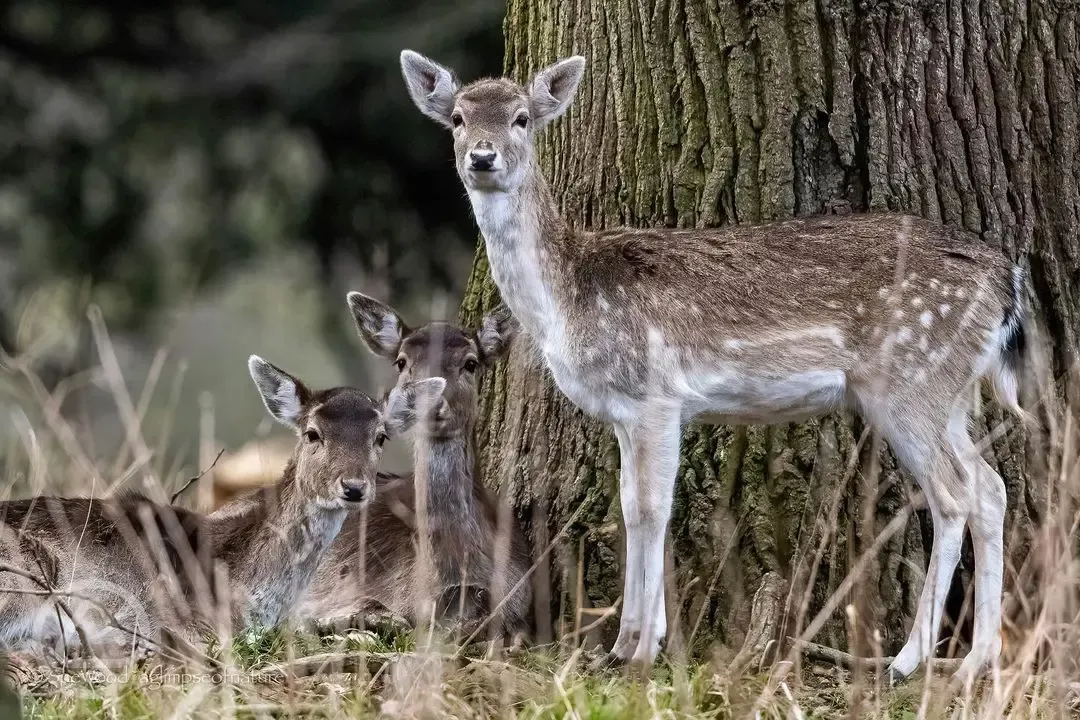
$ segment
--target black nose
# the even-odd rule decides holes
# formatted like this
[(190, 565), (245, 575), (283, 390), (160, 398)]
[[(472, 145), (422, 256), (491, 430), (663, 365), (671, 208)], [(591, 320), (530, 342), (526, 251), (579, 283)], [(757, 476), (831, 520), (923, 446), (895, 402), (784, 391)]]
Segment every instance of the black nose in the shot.
[(475, 149), (470, 152), (471, 169), (481, 171), (487, 171), (492, 169), (496, 156), (495, 150), (487, 149)]
[(368, 498), (369, 492), (368, 483), (353, 481), (343, 481), (343, 496), (345, 501), (350, 502), (361, 502)]

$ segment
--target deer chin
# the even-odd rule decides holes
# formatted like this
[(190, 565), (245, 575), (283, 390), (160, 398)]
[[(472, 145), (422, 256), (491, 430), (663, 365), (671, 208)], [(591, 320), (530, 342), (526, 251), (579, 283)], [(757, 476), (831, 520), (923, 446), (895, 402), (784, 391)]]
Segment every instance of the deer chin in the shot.
[(486, 193), (513, 193), (523, 179), (522, 172), (503, 166), (488, 170), (477, 170), (467, 166), (459, 169), (459, 174), (465, 187), (468, 191)]

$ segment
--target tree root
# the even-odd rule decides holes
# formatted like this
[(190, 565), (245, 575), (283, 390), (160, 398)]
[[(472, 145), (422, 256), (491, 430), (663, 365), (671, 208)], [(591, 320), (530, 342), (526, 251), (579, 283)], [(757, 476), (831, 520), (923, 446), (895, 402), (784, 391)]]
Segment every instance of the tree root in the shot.
[(743, 645), (730, 664), (729, 673), (738, 674), (751, 667), (759, 669), (763, 666), (767, 653), (775, 644), (778, 627), (783, 608), (787, 584), (783, 577), (773, 570), (765, 573), (752, 601), (750, 622)]

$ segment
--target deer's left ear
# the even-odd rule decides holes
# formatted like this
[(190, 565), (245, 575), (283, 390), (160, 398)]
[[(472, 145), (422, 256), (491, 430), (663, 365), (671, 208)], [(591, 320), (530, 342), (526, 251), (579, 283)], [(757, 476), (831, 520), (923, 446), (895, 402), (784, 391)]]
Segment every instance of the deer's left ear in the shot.
[(534, 127), (539, 128), (565, 113), (573, 101), (584, 72), (586, 61), (583, 56), (573, 56), (561, 60), (535, 74), (529, 86), (531, 111)]
[(383, 418), (387, 433), (391, 437), (406, 432), (422, 417), (432, 412), (440, 403), (446, 383), (445, 378), (435, 377), (409, 383), (395, 388), (389, 393), (384, 405)]
[(479, 330), (477, 334), (477, 343), (486, 362), (493, 362), (503, 355), (508, 349), (513, 339), (517, 334), (520, 327), (517, 321), (505, 305), (500, 305), (484, 316)]

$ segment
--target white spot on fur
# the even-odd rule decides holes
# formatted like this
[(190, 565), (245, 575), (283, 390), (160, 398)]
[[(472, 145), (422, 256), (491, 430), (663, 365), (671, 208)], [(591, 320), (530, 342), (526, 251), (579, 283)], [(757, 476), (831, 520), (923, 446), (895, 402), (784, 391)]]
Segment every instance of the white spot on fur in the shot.
[(856, 306), (855, 311), (857, 316), (862, 316), (865, 311), (865, 307), (863, 303), (860, 303)]
[(924, 351), (928, 350), (929, 341), (927, 335), (920, 336), (919, 345), (920, 350)]
[(901, 310), (896, 310), (894, 313), (894, 318), (898, 320), (902, 320), (904, 317), (904, 312)]
[(944, 317), (948, 315), (951, 309), (951, 306), (947, 304), (943, 304), (939, 306), (939, 312), (942, 317)]
[(597, 307), (599, 311), (604, 312), (609, 309), (610, 305), (607, 301), (602, 294), (598, 294), (596, 300)]
[(827, 303), (826, 301), (826, 306), (831, 309), (838, 309), (840, 308), (840, 304), (838, 302), (834, 301), (828, 301)]
[(890, 292), (888, 287), (881, 287), (878, 292), (878, 297), (883, 299), (888, 297)]
[(724, 344), (727, 349), (734, 350), (739, 350), (743, 348), (744, 342), (740, 340), (736, 339), (730, 339), (732, 340), (727, 340)]
[(928, 310), (923, 312), (920, 316), (920, 322), (922, 326), (926, 328), (930, 328), (932, 324), (933, 316), (931, 312)]
[(913, 307), (918, 308), (922, 306), (923, 304), (923, 300), (919, 297), (915, 297), (912, 299), (912, 303)]
[(903, 344), (908, 342), (912, 339), (913, 334), (910, 328), (905, 326), (899, 328), (896, 334), (896, 342)]

